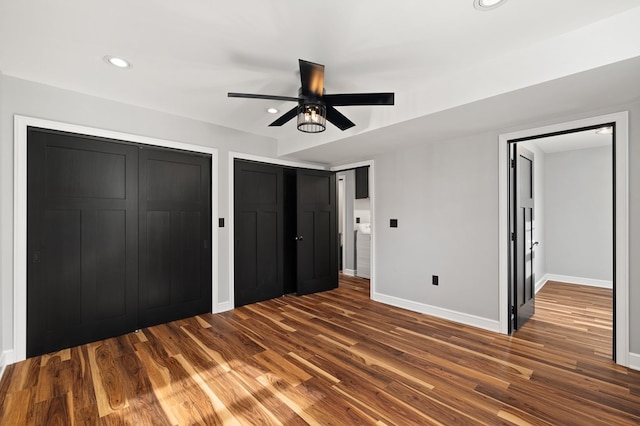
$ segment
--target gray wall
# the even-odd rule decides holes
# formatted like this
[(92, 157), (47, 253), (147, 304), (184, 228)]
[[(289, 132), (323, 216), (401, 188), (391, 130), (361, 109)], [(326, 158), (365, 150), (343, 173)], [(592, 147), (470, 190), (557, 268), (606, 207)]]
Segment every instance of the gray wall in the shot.
[[(499, 321), (498, 210), (498, 134), (511, 132), (615, 112), (629, 110), (630, 124), (629, 156), (630, 238), (630, 307), (640, 306), (640, 262), (634, 262), (640, 255), (640, 101), (628, 104), (598, 109), (594, 106), (572, 116), (556, 117), (543, 122), (522, 123), (518, 126), (453, 140), (437, 141), (430, 140), (426, 129), (422, 144), (375, 157), (376, 207), (374, 222), (376, 237), (376, 291), (382, 294)], [(632, 353), (640, 353), (640, 310), (630, 308), (630, 348)], [(429, 281), (432, 274), (440, 275), (440, 286), (432, 286)], [(389, 228), (389, 218), (398, 218), (399, 228)]]
[[(375, 211), (373, 228), (376, 236), (376, 292), (387, 295), (497, 321), (499, 319), (498, 252), (498, 151), (497, 133), (480, 135), (443, 142), (430, 142), (427, 135), (423, 144), (375, 157)], [(431, 285), (431, 275), (439, 275), (439, 286)], [(398, 228), (389, 228), (390, 218), (398, 219)]]
[[(140, 135), (211, 147), (219, 148), (219, 159), (217, 196), (220, 217), (228, 217), (228, 151), (244, 152), (269, 157), (277, 157), (277, 148), (274, 140), (245, 133), (227, 128), (69, 91), (6, 76), (0, 76), (1, 97), (0, 110), (0, 256), (0, 325), (2, 341), (0, 348), (5, 351), (13, 348), (12, 270), (13, 266), (13, 118), (15, 114)], [(218, 274), (219, 290), (218, 297), (221, 302), (229, 299), (228, 286), (229, 273), (228, 268), (228, 228), (219, 229), (219, 267)]]
[(545, 191), (546, 201), (545, 212), (547, 231), (546, 237), (547, 273), (598, 280), (611, 281), (613, 277), (612, 251), (613, 247), (612, 235), (613, 223), (612, 198), (612, 147), (602, 147), (547, 154), (545, 171), (547, 183)]

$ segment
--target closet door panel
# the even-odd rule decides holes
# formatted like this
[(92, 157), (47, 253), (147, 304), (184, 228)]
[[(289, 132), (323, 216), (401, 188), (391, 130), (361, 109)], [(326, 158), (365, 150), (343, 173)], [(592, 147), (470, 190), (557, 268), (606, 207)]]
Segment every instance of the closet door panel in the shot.
[(33, 356), (129, 332), (138, 326), (138, 260), (137, 225), (138, 221), (137, 148), (98, 138), (29, 127), (27, 143), (28, 158), (27, 191), (27, 247), (29, 255), (27, 269), (27, 356)]
[(211, 311), (211, 283), (210, 158), (188, 153), (143, 147), (140, 151), (139, 179), (140, 195), (140, 310), (141, 326), (149, 326)]

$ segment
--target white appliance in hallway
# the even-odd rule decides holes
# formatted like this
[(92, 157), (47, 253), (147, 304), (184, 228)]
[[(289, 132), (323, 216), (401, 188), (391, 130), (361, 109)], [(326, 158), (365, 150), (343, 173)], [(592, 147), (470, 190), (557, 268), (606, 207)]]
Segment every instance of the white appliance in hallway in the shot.
[(371, 227), (370, 223), (357, 224), (356, 237), (356, 275), (359, 277), (370, 279), (370, 274), (371, 266), (370, 268), (371, 250)]

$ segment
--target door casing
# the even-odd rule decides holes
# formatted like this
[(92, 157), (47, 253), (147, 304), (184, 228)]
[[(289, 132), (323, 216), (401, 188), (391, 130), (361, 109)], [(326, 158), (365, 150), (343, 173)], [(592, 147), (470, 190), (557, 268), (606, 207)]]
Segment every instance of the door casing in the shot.
[(509, 170), (509, 141), (534, 137), (539, 135), (556, 133), (581, 128), (586, 128), (604, 123), (615, 123), (616, 129), (614, 151), (615, 171), (614, 175), (615, 211), (614, 221), (615, 225), (614, 234), (615, 242), (614, 249), (616, 254), (614, 268), (615, 294), (615, 330), (614, 334), (616, 363), (629, 367), (630, 354), (629, 349), (629, 183), (628, 149), (629, 139), (628, 111), (619, 112), (508, 133), (500, 134), (498, 139), (499, 181), (499, 293), (499, 328), (501, 333), (508, 334), (510, 317), (509, 306), (509, 216), (508, 182)]
[(27, 130), (29, 126), (119, 140), (160, 147), (171, 148), (211, 155), (211, 173), (212, 263), (212, 311), (217, 312), (222, 311), (218, 299), (218, 229), (216, 219), (218, 215), (218, 204), (216, 193), (218, 186), (217, 172), (218, 168), (218, 150), (215, 148), (149, 137), (44, 119), (14, 115), (14, 183), (13, 250), (13, 350), (5, 352), (7, 365), (26, 359), (27, 325), (27, 164)]

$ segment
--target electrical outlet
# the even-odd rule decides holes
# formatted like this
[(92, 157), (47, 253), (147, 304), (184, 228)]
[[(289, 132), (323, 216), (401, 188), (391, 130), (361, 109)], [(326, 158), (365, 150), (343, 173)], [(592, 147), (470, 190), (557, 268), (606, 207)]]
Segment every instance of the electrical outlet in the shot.
[(435, 286), (439, 285), (439, 277), (436, 275), (432, 275), (432, 285), (437, 285)]

